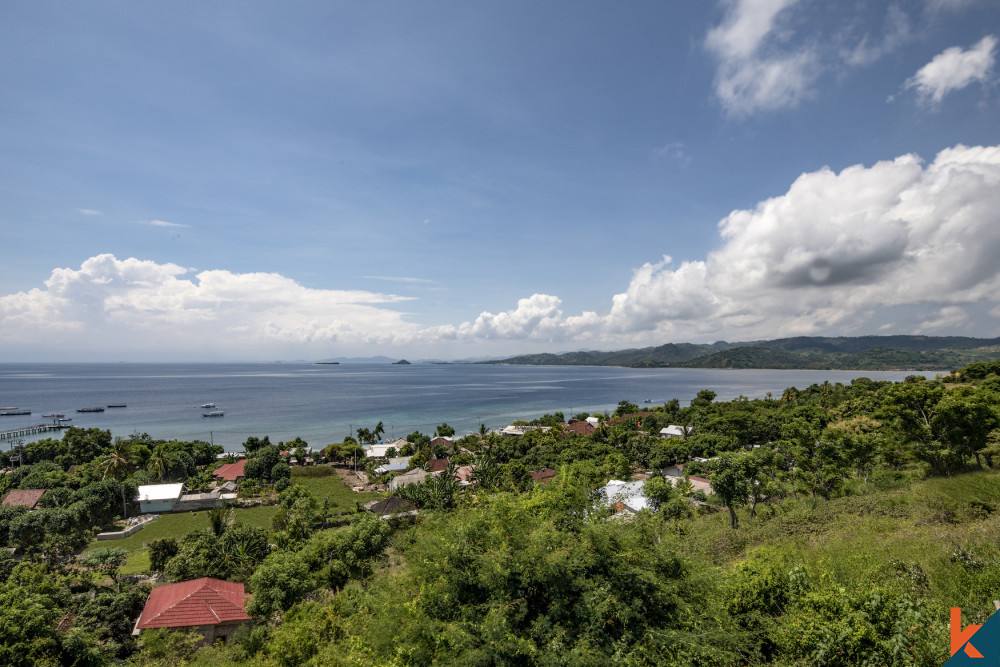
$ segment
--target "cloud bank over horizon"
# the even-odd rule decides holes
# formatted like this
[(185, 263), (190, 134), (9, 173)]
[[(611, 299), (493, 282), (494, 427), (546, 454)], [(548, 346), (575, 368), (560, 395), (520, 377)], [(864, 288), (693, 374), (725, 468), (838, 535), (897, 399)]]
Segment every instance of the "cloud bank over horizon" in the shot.
[(427, 327), (413, 323), (401, 309), (412, 298), (371, 291), (308, 288), (288, 277), (272, 273), (236, 273), (218, 269), (197, 271), (174, 264), (103, 254), (84, 260), (79, 269), (56, 268), (41, 287), (0, 297), (0, 341), (7, 361), (38, 358), (56, 348), (71, 356), (101, 359), (166, 359), (311, 357), (387, 351), (448, 358), (584, 346), (608, 348), (687, 341), (746, 340), (801, 335), (857, 335), (862, 333), (997, 334), (1000, 304), (1000, 146), (954, 146), (941, 151), (929, 164), (912, 153), (868, 166), (853, 165), (838, 172), (825, 168), (799, 175), (785, 193), (730, 213), (717, 223), (719, 244), (703, 258), (675, 261), (667, 255), (638, 267), (625, 289), (609, 297), (608, 311), (564, 314), (559, 296), (538, 293), (521, 299), (508, 311), (482, 313), (472, 321)]

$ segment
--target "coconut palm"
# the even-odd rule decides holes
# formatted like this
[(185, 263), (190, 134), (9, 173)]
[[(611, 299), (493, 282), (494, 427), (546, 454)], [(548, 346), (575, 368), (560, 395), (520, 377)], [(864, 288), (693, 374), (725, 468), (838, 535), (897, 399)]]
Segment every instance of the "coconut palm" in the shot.
[(127, 518), (127, 511), (124, 480), (131, 472), (132, 467), (129, 459), (130, 443), (118, 438), (112, 445), (102, 464), (102, 471), (104, 480), (110, 477), (118, 481), (121, 489), (123, 508), (122, 517)]

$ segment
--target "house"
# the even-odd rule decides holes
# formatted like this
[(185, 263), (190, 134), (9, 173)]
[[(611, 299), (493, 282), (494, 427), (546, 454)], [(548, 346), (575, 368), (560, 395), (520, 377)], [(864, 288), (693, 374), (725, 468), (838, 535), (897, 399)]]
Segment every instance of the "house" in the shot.
[(391, 449), (396, 451), (398, 453), (399, 449), (392, 443), (387, 444), (383, 443), (378, 443), (369, 446), (369, 448), (365, 450), (365, 456), (371, 458), (383, 458), (387, 456), (387, 452)]
[(389, 457), (387, 463), (380, 466), (373, 471), (377, 474), (382, 474), (390, 472), (402, 472), (408, 470), (412, 456), (407, 456), (403, 457)]
[(693, 434), (694, 430), (692, 426), (670, 425), (660, 430), (659, 435), (662, 438), (668, 439), (679, 438), (685, 438)]
[(240, 482), (245, 476), (245, 471), (246, 459), (242, 459), (233, 463), (225, 464), (213, 471), (212, 476), (218, 480), (229, 482)]
[(4, 507), (23, 506), (31, 510), (37, 509), (41, 497), (46, 493), (47, 489), (26, 489), (24, 490), (16, 489), (10, 491), (4, 498), (0, 506)]
[(135, 499), (140, 505), (140, 512), (145, 513), (157, 513), (173, 511), (183, 492), (184, 486), (181, 482), (170, 484), (142, 485), (137, 488), (137, 495)]
[(558, 472), (550, 468), (543, 468), (537, 471), (529, 473), (529, 475), (534, 483), (537, 484), (545, 483), (555, 478)]
[(656, 414), (650, 411), (639, 411), (639, 412), (622, 416), (608, 420), (605, 424), (610, 425), (614, 425), (629, 419), (641, 419), (646, 416)]
[(462, 486), (468, 486), (474, 483), (473, 478), (473, 473), (475, 469), (475, 465), (466, 465), (455, 468), (455, 480)]
[(429, 460), (426, 464), (426, 470), (430, 473), (434, 473), (446, 471), (450, 464), (450, 460), (447, 458), (436, 458)]
[(408, 472), (398, 475), (388, 482), (387, 487), (390, 492), (409, 484), (421, 483), (425, 481), (429, 473), (425, 470), (421, 468), (415, 468)]
[(600, 418), (592, 416), (585, 419), (585, 421), (596, 429), (600, 426)]
[(568, 432), (578, 435), (587, 436), (593, 434), (596, 429), (595, 426), (588, 421), (572, 419), (565, 424), (564, 429)]
[(376, 515), (379, 520), (387, 520), (395, 517), (408, 516), (412, 517), (417, 515), (417, 509), (410, 501), (396, 497), (391, 497), (378, 501), (373, 501), (364, 505), (364, 509)]
[(454, 438), (447, 436), (437, 436), (431, 440), (430, 444), (433, 448), (433, 446), (442, 446), (446, 448), (449, 448), (453, 446), (455, 442)]
[(241, 627), (251, 620), (245, 609), (246, 600), (252, 596), (245, 592), (244, 584), (206, 577), (198, 579), (157, 587), (152, 590), (140, 616), (137, 620), (132, 635), (139, 635), (142, 631), (155, 628), (168, 628), (176, 630), (195, 632), (204, 636), (201, 644), (210, 645), (218, 639), (227, 640)]
[(651, 505), (644, 492), (644, 480), (629, 482), (617, 480), (611, 480), (602, 488), (597, 491), (603, 505), (612, 508), (612, 514), (633, 515), (644, 509), (651, 509)]

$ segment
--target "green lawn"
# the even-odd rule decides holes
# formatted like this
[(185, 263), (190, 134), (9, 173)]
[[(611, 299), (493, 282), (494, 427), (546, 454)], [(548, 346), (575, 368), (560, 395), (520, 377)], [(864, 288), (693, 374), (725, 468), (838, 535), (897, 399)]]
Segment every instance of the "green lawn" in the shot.
[(335, 469), (329, 466), (314, 466), (301, 468), (293, 468), (291, 482), (303, 486), (309, 490), (321, 505), (329, 497), (331, 514), (352, 514), (356, 512), (357, 505), (379, 498), (381, 494), (371, 493), (357, 493), (343, 483), (336, 473)]
[[(121, 570), (122, 574), (134, 574), (147, 571), (149, 567), (148, 552), (145, 545), (152, 540), (169, 537), (180, 539), (190, 532), (208, 528), (207, 511), (161, 514), (159, 519), (146, 524), (142, 530), (122, 540), (92, 541), (83, 551), (112, 547), (124, 548), (128, 553), (127, 565)], [(331, 514), (335, 516), (354, 514), (358, 503), (362, 504), (378, 497), (376, 493), (356, 493), (343, 483), (334, 469), (328, 466), (316, 466), (308, 468), (292, 468), (292, 482), (306, 487), (316, 498), (321, 505), (329, 497)], [(234, 508), (234, 518), (237, 522), (271, 531), (271, 519), (277, 512), (277, 506), (262, 506), (250, 508)]]
[[(208, 528), (207, 511), (161, 514), (159, 519), (146, 524), (144, 528), (131, 536), (122, 540), (92, 541), (83, 551), (89, 551), (109, 547), (124, 548), (128, 553), (127, 565), (121, 570), (122, 574), (134, 574), (148, 570), (149, 564), (148, 553), (145, 547), (146, 543), (160, 538), (171, 537), (179, 539), (192, 531)], [(272, 518), (278, 509), (274, 506), (263, 506), (251, 508), (234, 508), (234, 517), (237, 522), (270, 530)]]

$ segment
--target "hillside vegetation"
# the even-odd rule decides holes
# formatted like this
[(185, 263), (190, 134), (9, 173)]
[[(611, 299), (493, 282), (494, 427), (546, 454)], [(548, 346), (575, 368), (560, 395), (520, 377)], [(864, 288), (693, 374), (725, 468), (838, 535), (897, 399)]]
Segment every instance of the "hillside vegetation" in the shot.
[(1000, 355), (1000, 339), (984, 339), (963, 337), (893, 336), (864, 336), (860, 337), (800, 337), (737, 343), (719, 342), (711, 344), (668, 344), (656, 347), (607, 352), (590, 351), (559, 354), (542, 354), (524, 355), (483, 363), (499, 363), (519, 365), (589, 365), (657, 368), (661, 367), (761, 369), (950, 370), (975, 362), (992, 360)]

